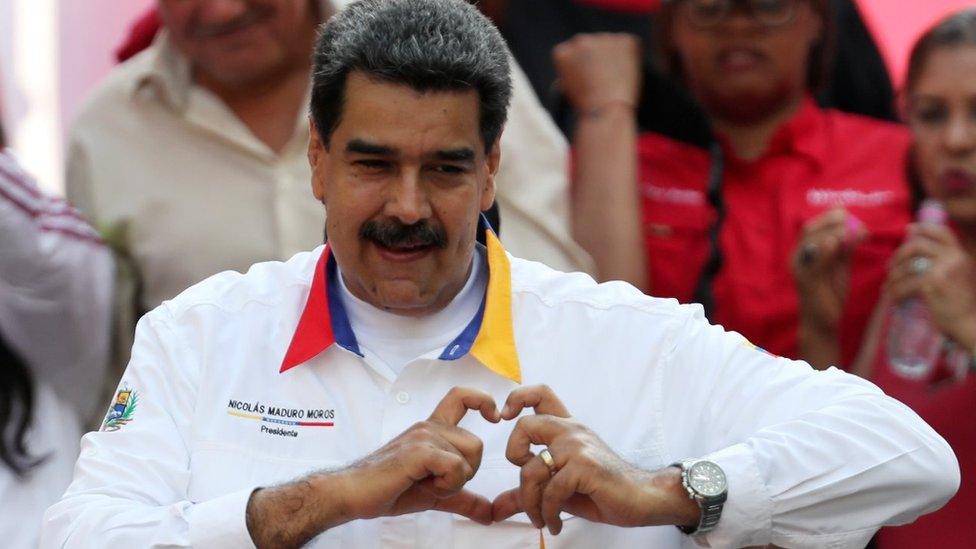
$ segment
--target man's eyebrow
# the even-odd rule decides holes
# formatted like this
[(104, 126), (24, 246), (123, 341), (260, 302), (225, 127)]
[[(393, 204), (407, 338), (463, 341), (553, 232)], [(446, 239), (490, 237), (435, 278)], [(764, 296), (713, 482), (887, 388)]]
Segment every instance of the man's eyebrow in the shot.
[(346, 152), (351, 153), (392, 156), (397, 152), (393, 148), (386, 146), (368, 142), (361, 139), (353, 139), (346, 144)]
[(438, 160), (461, 162), (469, 162), (475, 160), (475, 153), (472, 149), (465, 147), (462, 148), (437, 151), (434, 155)]

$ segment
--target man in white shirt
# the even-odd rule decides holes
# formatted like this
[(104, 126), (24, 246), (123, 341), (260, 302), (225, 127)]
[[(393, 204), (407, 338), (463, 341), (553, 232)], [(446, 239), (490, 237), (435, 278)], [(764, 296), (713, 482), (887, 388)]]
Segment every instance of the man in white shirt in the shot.
[[(503, 40), (493, 27), (463, 0), (365, 0), (346, 9), (326, 25), (316, 48), (309, 153), (313, 193), (328, 209), (328, 245), (281, 263), (256, 264), (246, 275), (223, 272), (162, 305), (141, 319), (132, 357), (102, 431), (85, 436), (73, 486), (46, 512), (44, 547), (85, 546), (249, 547), (675, 547), (700, 542), (719, 548), (772, 543), (790, 547), (852, 547), (865, 544), (880, 525), (904, 523), (943, 505), (959, 486), (958, 464), (946, 442), (907, 408), (857, 377), (771, 356), (704, 320), (700, 308), (648, 297), (624, 283), (595, 284), (586, 274), (566, 274), (508, 255), (479, 214), (492, 203), (509, 91), (509, 72)], [(487, 246), (475, 245), (481, 230)]]

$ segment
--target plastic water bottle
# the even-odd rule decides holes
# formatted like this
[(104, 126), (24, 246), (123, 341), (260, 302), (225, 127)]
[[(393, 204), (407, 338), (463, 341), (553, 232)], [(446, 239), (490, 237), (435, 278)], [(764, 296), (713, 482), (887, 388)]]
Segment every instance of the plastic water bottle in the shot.
[[(892, 308), (887, 345), (887, 352), (890, 364), (896, 373), (908, 379), (921, 379), (927, 377), (932, 371), (939, 358), (945, 339), (933, 322), (930, 310), (922, 298), (914, 297), (906, 300)], [(947, 215), (943, 205), (937, 201), (929, 199), (923, 202), (918, 214), (918, 222), (927, 224), (946, 225)]]

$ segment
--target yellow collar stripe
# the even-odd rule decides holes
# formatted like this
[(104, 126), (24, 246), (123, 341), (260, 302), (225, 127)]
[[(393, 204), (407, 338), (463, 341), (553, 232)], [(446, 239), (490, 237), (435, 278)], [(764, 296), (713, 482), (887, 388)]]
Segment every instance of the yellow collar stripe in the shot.
[(521, 383), (521, 371), (515, 343), (512, 307), (511, 265), (508, 257), (500, 242), (493, 232), (486, 230), (487, 257), (489, 268), (489, 277), (484, 314), (478, 334), (470, 350), (470, 354), (491, 370), (500, 375), (517, 383)]

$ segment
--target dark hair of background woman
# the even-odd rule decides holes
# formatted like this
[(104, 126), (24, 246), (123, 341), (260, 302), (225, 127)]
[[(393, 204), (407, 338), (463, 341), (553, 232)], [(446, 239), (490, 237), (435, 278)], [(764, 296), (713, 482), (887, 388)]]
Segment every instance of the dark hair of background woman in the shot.
[[(41, 461), (31, 456), (26, 446), (26, 435), (33, 419), (34, 389), (31, 374), (23, 360), (8, 344), (0, 331), (0, 462), (21, 477)], [(0, 150), (6, 145), (2, 124), (0, 124)]]
[(26, 443), (27, 433), (33, 419), (34, 397), (34, 385), (30, 371), (22, 359), (10, 346), (0, 332), (0, 462), (19, 476), (23, 476), (42, 460), (31, 456)]

